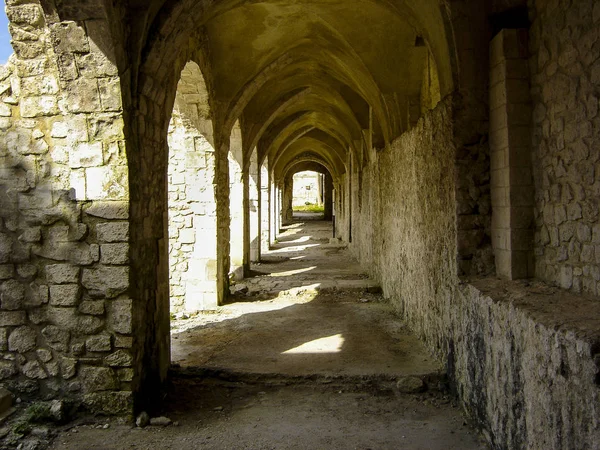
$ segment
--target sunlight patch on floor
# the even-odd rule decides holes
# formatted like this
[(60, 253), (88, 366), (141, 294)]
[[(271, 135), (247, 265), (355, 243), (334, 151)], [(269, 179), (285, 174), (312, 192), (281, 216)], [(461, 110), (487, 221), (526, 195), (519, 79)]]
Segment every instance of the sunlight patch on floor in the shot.
[(344, 341), (342, 334), (338, 334), (327, 337), (321, 338), (302, 344), (301, 345), (283, 352), (281, 354), (314, 354), (335, 353), (339, 353), (341, 352)]
[(272, 272), (268, 275), (271, 277), (276, 276), (281, 277), (290, 276), (307, 272), (317, 269), (317, 266), (311, 266), (311, 267), (295, 269), (293, 270), (278, 272)]

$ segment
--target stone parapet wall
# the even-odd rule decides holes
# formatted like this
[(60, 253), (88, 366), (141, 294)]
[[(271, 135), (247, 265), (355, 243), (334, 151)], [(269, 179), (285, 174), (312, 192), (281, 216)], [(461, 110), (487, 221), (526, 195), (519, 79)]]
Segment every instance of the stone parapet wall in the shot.
[(0, 297), (0, 382), (18, 396), (43, 398), (68, 397), (79, 399), (92, 410), (122, 413), (130, 412), (132, 403), (131, 389), (135, 384), (131, 314), (132, 300), (129, 296), (129, 205), (128, 174), (119, 83), (116, 67), (96, 44), (108, 26), (105, 19), (46, 23), (39, 1), (19, 1), (7, 5), (15, 52), (8, 64), (0, 68)]
[(597, 319), (600, 315), (600, 306), (595, 299), (572, 295), (540, 283), (500, 281), (496, 279), (486, 278), (460, 285), (448, 315), (451, 326), (443, 332), (430, 329), (429, 333), (449, 332), (449, 349), (448, 368), (458, 395), (471, 414), (486, 431), (487, 437), (494, 449), (534, 448), (539, 449), (596, 449), (600, 441), (600, 390), (598, 384), (600, 335), (597, 328)]
[(600, 4), (595, 0), (531, 2), (532, 24), (530, 30), (530, 61), (533, 108), (533, 163), (536, 192), (535, 201), (535, 240), (536, 276), (548, 282), (576, 292), (600, 294), (600, 148), (597, 144), (600, 140), (599, 90), (600, 82)]

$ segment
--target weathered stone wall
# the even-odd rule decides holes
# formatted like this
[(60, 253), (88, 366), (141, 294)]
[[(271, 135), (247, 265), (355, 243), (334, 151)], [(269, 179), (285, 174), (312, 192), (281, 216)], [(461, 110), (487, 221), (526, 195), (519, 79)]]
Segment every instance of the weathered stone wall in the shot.
[(197, 127), (175, 110), (172, 117), (169, 132), (169, 249), (171, 313), (211, 309), (217, 307), (216, 288), (216, 206), (213, 182), (214, 178), (214, 150), (210, 143), (199, 131)]
[(598, 165), (600, 154), (600, 116), (598, 106), (600, 78), (600, 4), (593, 0), (581, 0), (576, 2), (555, 0), (547, 2), (531, 2), (530, 8), (533, 21), (530, 30), (530, 61), (533, 107), (533, 152), (534, 180), (536, 189), (535, 206), (536, 231), (535, 236), (536, 277), (576, 292), (600, 294), (600, 226), (598, 222), (600, 211), (600, 169)]
[(382, 285), (384, 293), (413, 330), (425, 341), (432, 352), (446, 364), (452, 386), (468, 412), (481, 426), (494, 448), (594, 448), (600, 437), (598, 422), (599, 395), (596, 383), (598, 368), (595, 362), (598, 338), (595, 322), (597, 304), (594, 300), (565, 295), (540, 283), (530, 286), (484, 278), (471, 284), (459, 280), (456, 259), (459, 244), (456, 240), (457, 224), (455, 175), (452, 170), (456, 150), (452, 142), (456, 137), (455, 102), (448, 97), (419, 121), (417, 125), (382, 152), (373, 152), (361, 178), (362, 207), (354, 205), (353, 214), (357, 229), (350, 247), (361, 262)]
[[(597, 318), (600, 314), (600, 307), (595, 299), (572, 295), (539, 283), (502, 281), (484, 278), (471, 284), (465, 283), (461, 285), (453, 298), (447, 322), (451, 324), (448, 359), (448, 368), (459, 398), (482, 427), (494, 449), (596, 449), (600, 441), (600, 391), (598, 387), (598, 341)], [(432, 328), (429, 332), (443, 339), (441, 330)]]
[[(353, 204), (352, 217), (359, 232), (353, 234), (352, 247), (363, 267), (371, 269), (372, 273), (381, 283), (385, 294), (403, 314), (415, 330), (429, 341), (428, 330), (432, 327), (444, 327), (442, 314), (431, 314), (432, 310), (442, 312), (457, 281), (456, 252), (456, 224), (454, 174), (452, 169), (454, 161), (452, 106), (451, 99), (445, 99), (432, 111), (425, 114), (414, 128), (400, 137), (386, 150), (372, 153), (369, 164), (364, 170), (361, 183), (362, 207)], [(443, 350), (442, 342), (428, 342), (435, 347)]]
[(135, 386), (131, 313), (132, 301), (129, 296), (129, 206), (128, 175), (119, 80), (110, 45), (106, 46), (109, 27), (101, 9), (78, 22), (58, 22), (58, 16), (45, 11), (51, 22), (47, 23), (38, 1), (11, 2), (7, 7), (16, 54), (0, 71), (0, 294), (0, 379), (7, 388), (21, 396), (78, 398), (91, 409), (112, 412), (131, 412), (131, 390)]

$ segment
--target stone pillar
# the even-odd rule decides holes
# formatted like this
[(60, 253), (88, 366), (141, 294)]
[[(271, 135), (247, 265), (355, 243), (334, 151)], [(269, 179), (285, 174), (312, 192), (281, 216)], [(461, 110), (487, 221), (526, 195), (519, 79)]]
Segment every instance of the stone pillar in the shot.
[(288, 225), (292, 223), (293, 217), (293, 175), (285, 179), (283, 183), (282, 196), (282, 225)]
[[(229, 178), (229, 162), (228, 158), (229, 150), (229, 137), (224, 138), (218, 137), (222, 142), (216, 141), (215, 166), (215, 194), (216, 200), (217, 234), (217, 297), (219, 305), (222, 305), (228, 296), (229, 290), (230, 250), (230, 208), (229, 195), (230, 191)], [(216, 131), (214, 136), (220, 136)]]
[(278, 214), (277, 210), (278, 198), (278, 190), (276, 185), (273, 179), (272, 173), (269, 173), (269, 239), (270, 246), (276, 241), (278, 232)]
[(324, 203), (324, 220), (332, 220), (333, 204), (333, 181), (331, 175), (327, 172), (324, 176), (324, 191), (323, 195)]
[(256, 150), (252, 152), (250, 161), (249, 174), (249, 220), (250, 224), (249, 235), (249, 255), (250, 261), (255, 262), (260, 261), (260, 229), (261, 225), (259, 197), (260, 197), (259, 189), (259, 172), (257, 151)]
[(270, 208), (270, 202), (268, 178), (268, 169), (266, 161), (260, 168), (259, 175), (259, 194), (260, 230), (259, 229), (260, 237), (260, 248), (261, 254), (269, 250), (270, 242), (269, 234), (271, 230), (269, 226), (270, 222), (269, 214)]
[(230, 272), (236, 280), (243, 279), (244, 255), (244, 185), (242, 140), (240, 126), (236, 124), (231, 134), (229, 157), (229, 161), (230, 207)]
[(529, 87), (527, 30), (504, 29), (492, 40), (490, 48), (490, 136), (491, 166), (492, 230), (492, 244), (494, 249), (497, 275), (504, 278), (515, 279), (533, 276), (534, 272), (532, 251), (533, 241), (533, 211), (534, 189), (532, 175), (530, 141), (530, 133), (531, 101)]

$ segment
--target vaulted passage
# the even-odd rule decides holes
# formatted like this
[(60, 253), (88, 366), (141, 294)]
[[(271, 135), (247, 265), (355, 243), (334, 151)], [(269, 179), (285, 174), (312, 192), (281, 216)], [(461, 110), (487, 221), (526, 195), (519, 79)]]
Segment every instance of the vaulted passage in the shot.
[[(302, 0), (123, 0), (18, 0), (6, 3), (14, 54), (0, 72), (0, 382), (23, 399), (69, 398), (93, 412), (133, 415), (145, 409), (166, 384), (171, 364), (209, 350), (205, 324), (175, 345), (170, 331), (185, 317), (202, 317), (277, 303), (295, 293), (314, 296), (313, 301), (257, 313), (250, 332), (237, 342), (244, 352), (228, 347), (226, 361), (208, 355), (202, 364), (227, 366), (271, 341), (277, 355), (316, 340), (344, 335), (332, 312), (342, 307), (325, 294), (350, 289), (356, 297), (348, 308), (384, 307), (391, 322), (403, 325), (447, 378), (450, 390), (495, 448), (595, 448), (600, 440), (598, 372), (600, 293), (600, 114), (600, 7), (594, 0), (534, 2), (512, 1)], [(323, 320), (312, 334), (289, 319), (291, 336), (286, 336), (285, 314), (298, 311)], [(402, 367), (401, 355), (372, 353), (372, 367)], [(359, 342), (375, 319), (364, 314), (351, 342)], [(384, 303), (360, 302), (361, 294), (377, 285)], [(375, 328), (369, 348), (391, 337)], [(224, 325), (223, 340), (239, 338)], [(278, 317), (284, 328), (268, 327)]]

